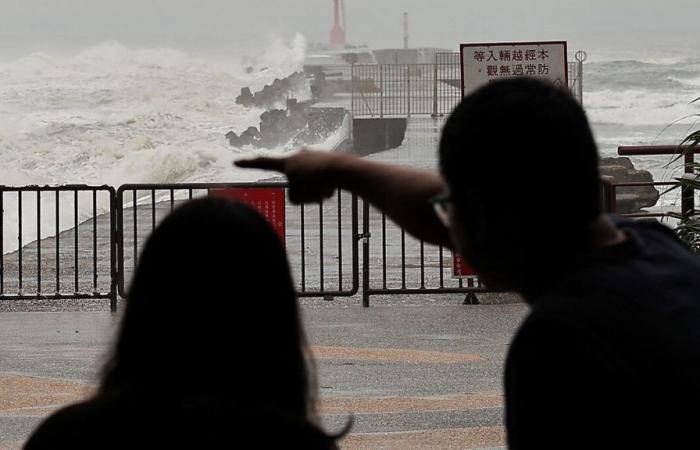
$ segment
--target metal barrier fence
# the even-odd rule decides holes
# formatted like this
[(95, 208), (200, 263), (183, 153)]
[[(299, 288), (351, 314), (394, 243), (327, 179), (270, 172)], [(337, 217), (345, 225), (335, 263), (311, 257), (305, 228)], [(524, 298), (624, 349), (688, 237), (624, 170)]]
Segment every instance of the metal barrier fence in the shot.
[[(435, 64), (352, 65), (352, 82), (351, 111), (354, 116), (368, 116), (373, 117), (427, 115), (435, 117), (449, 115), (461, 100), (461, 68), (458, 53), (437, 53)], [(583, 61), (568, 62), (569, 90), (579, 102), (583, 104)]]
[(355, 116), (405, 116), (431, 114), (435, 113), (436, 65), (432, 64), (407, 64), (403, 65), (352, 65), (352, 93), (351, 110)]
[(111, 299), (112, 308), (116, 307), (116, 286), (115, 217), (114, 213), (115, 189), (108, 186), (69, 185), (65, 186), (36, 186), (18, 187), (0, 186), (0, 273), (0, 299), (6, 300), (45, 299)]
[[(653, 146), (622, 146), (618, 147), (618, 154), (621, 156), (659, 156), (664, 155), (675, 156), (683, 167), (683, 171), (686, 175), (693, 176), (694, 171), (693, 166), (695, 162), (695, 155), (700, 153), (700, 148), (696, 148), (680, 147), (676, 145), (655, 145)], [(696, 197), (697, 193), (692, 188), (683, 188), (681, 191), (681, 215), (688, 216), (695, 213)]]
[(568, 85), (569, 89), (572, 94), (578, 101), (583, 106), (583, 61), (578, 61), (576, 62), (568, 62), (567, 68), (568, 74)]
[[(112, 310), (116, 310), (118, 295), (124, 297), (144, 242), (161, 220), (182, 202), (221, 190), (261, 188), (287, 189), (284, 183), (242, 183), (220, 184), (195, 183), (191, 184), (137, 184), (121, 186), (118, 190), (108, 186), (12, 187), (0, 186), (0, 242), (4, 251), (0, 257), (0, 300), (69, 299), (109, 299)], [(361, 292), (363, 306), (369, 306), (371, 296), (414, 294), (466, 294), (465, 304), (479, 303), (475, 294), (489, 292), (476, 278), (460, 279), (453, 277), (450, 250), (414, 239), (380, 212), (363, 201), (362, 229), (360, 234), (357, 196), (339, 191), (335, 197), (319, 204), (301, 206), (285, 204), (286, 246), (300, 297), (351, 297)], [(607, 183), (603, 191), (606, 210), (614, 213), (617, 189), (645, 185), (650, 183)], [(626, 215), (630, 217), (668, 217), (667, 212)], [(360, 276), (359, 243), (362, 239), (362, 280)], [(655, 182), (654, 186), (671, 186), (671, 182)]]
[(466, 294), (465, 304), (478, 304), (476, 293), (493, 292), (482, 286), (477, 278), (459, 279), (452, 277), (451, 251), (442, 247), (429, 244), (411, 237), (401, 228), (387, 219), (386, 215), (370, 206), (367, 202), (363, 202), (363, 267), (362, 296), (363, 306), (368, 307), (370, 303), (370, 297), (378, 295), (433, 294)]
[[(301, 206), (285, 204), (285, 233), (287, 253), (297, 286), (298, 297), (342, 297), (355, 295), (359, 288), (359, 264), (357, 235), (358, 219), (358, 204), (356, 196), (338, 191), (334, 199), (318, 204)], [(191, 183), (187, 184), (140, 184), (124, 185), (118, 189), (116, 205), (117, 217), (117, 237), (119, 257), (118, 276), (118, 293), (124, 298), (128, 290), (128, 283), (138, 262), (138, 256), (145, 241), (157, 224), (179, 204), (190, 199), (207, 196), (216, 190), (263, 188), (277, 188), (286, 191), (285, 183)]]
[[(452, 251), (439, 246), (428, 244), (412, 237), (394, 223), (388, 220), (385, 214), (363, 201), (362, 239), (363, 237), (362, 302), (365, 307), (369, 307), (371, 296), (382, 295), (456, 294), (466, 294), (464, 304), (479, 304), (477, 294), (500, 292), (486, 288), (477, 277), (460, 278), (453, 276)], [(604, 208), (611, 211), (615, 209), (615, 185), (604, 178), (601, 194)]]
[(462, 99), (461, 82), (461, 65), (458, 53), (436, 53), (435, 60), (435, 84), (433, 106), (433, 116), (442, 116), (449, 115)]

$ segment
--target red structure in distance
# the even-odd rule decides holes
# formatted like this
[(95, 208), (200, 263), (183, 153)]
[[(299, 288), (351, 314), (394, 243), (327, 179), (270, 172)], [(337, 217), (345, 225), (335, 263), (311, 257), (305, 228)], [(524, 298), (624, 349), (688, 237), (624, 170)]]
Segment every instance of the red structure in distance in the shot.
[(335, 19), (333, 27), (330, 33), (330, 41), (332, 46), (337, 47), (345, 47), (346, 43), (346, 38), (345, 31), (341, 23), (341, 4), (342, 0), (334, 0), (335, 15)]

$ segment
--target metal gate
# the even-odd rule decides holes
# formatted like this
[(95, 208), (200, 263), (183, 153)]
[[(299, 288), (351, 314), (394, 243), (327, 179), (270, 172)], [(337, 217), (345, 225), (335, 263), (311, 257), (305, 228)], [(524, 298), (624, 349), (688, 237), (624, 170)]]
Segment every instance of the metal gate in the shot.
[[(355, 295), (359, 289), (359, 263), (357, 233), (358, 225), (358, 201), (355, 195), (339, 191), (333, 199), (318, 204), (301, 206), (286, 204), (286, 246), (289, 260), (297, 285), (298, 297), (345, 297)], [(128, 283), (138, 262), (139, 253), (145, 241), (158, 223), (178, 205), (190, 199), (207, 196), (216, 189), (275, 188), (284, 189), (286, 194), (287, 185), (283, 183), (187, 183), (183, 184), (134, 184), (121, 186), (117, 192), (117, 237), (119, 258), (118, 273), (118, 292), (121, 297), (125, 297), (128, 290)]]
[(0, 186), (0, 300), (81, 299), (110, 299), (111, 307), (116, 309), (116, 221), (114, 212), (115, 190), (109, 186), (66, 185), (62, 186), (26, 186), (20, 187)]
[[(430, 115), (434, 117), (449, 115), (462, 99), (461, 84), (461, 69), (459, 53), (436, 53), (434, 64), (356, 64), (352, 66), (352, 80), (351, 113), (357, 117), (410, 117), (414, 115)], [(567, 66), (570, 93), (583, 105), (583, 63), (585, 59), (585, 52), (576, 52), (576, 62), (569, 62)]]
[(378, 295), (445, 294), (466, 294), (465, 304), (473, 304), (478, 302), (476, 298), (477, 293), (493, 292), (484, 287), (477, 278), (459, 279), (452, 277), (451, 250), (425, 243), (410, 236), (397, 225), (387, 219), (386, 215), (363, 201), (363, 275), (362, 300), (365, 307), (370, 306), (370, 297)]

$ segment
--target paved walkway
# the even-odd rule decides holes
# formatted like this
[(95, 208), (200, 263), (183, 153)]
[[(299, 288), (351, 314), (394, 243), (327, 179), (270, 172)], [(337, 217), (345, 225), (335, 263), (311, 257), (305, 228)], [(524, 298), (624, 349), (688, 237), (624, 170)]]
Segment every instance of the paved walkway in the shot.
[[(523, 304), (468, 306), (443, 304), (426, 306), (380, 306), (364, 309), (354, 305), (308, 302), (303, 309), (307, 330), (319, 370), (320, 410), (325, 425), (330, 431), (342, 428), (351, 413), (356, 418), (352, 433), (342, 444), (342, 449), (473, 449), (502, 448), (504, 444), (501, 378), (504, 356), (513, 333), (526, 310)], [(0, 313), (0, 448), (18, 448), (41, 419), (60, 406), (83, 398), (92, 391), (98, 369), (119, 317), (105, 312), (61, 312), (57, 313)]]

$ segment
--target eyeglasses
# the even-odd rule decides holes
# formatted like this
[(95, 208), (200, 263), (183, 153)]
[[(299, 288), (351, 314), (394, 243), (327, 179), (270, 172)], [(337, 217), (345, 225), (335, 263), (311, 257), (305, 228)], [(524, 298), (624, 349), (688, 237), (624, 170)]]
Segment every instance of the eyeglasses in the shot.
[(451, 228), (451, 223), (449, 210), (449, 206), (452, 202), (451, 197), (449, 193), (443, 193), (429, 199), (429, 203), (431, 204), (436, 215), (440, 222), (447, 228)]

